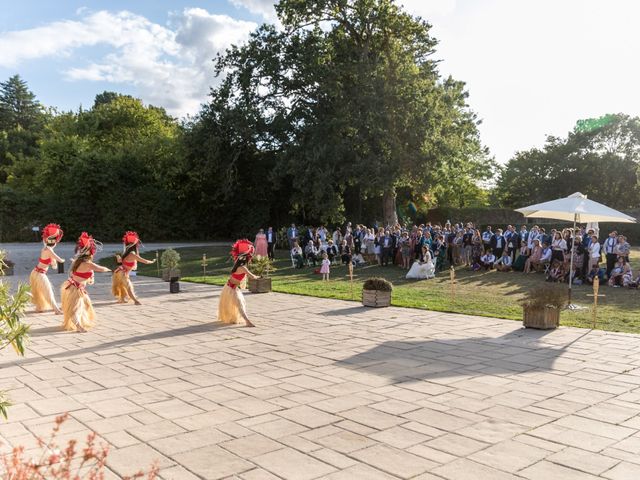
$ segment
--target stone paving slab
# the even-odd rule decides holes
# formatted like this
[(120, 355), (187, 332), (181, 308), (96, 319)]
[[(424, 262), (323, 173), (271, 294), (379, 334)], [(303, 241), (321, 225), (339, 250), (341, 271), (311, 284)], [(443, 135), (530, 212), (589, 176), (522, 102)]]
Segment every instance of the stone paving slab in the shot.
[[(0, 437), (5, 449), (18, 444), (33, 450), (37, 436), (47, 434), (56, 415), (69, 410), (71, 419), (65, 424), (61, 439), (82, 438), (92, 429), (111, 447), (108, 478), (118, 478), (158, 460), (163, 480), (218, 479), (447, 479), (640, 479), (640, 336), (567, 328), (547, 332), (522, 329), (518, 322), (400, 308), (364, 309), (356, 303), (279, 294), (245, 295), (256, 329), (220, 325), (215, 315), (221, 288), (183, 283), (180, 295), (170, 295), (167, 284), (144, 276), (134, 279), (144, 305), (117, 305), (109, 296), (109, 275), (100, 275), (90, 290), (98, 317), (98, 326), (86, 335), (59, 331), (60, 316), (28, 313), (33, 334), (26, 358), (18, 359), (9, 349), (0, 353), (0, 387), (9, 390), (14, 402), (8, 422), (0, 422)], [(50, 274), (57, 286), (65, 276)], [(11, 278), (11, 282), (27, 280), (25, 274)]]

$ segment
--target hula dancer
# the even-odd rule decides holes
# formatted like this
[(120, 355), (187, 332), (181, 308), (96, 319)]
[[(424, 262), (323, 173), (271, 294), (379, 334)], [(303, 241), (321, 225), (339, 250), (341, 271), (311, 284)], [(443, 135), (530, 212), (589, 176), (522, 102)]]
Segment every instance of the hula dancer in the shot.
[(54, 253), (54, 249), (63, 237), (63, 231), (58, 224), (49, 224), (43, 229), (42, 236), (44, 247), (40, 253), (38, 263), (30, 275), (31, 300), (36, 308), (36, 312), (40, 313), (46, 310), (54, 310), (56, 314), (63, 314), (56, 301), (52, 286), (47, 276), (48, 266), (57, 267), (57, 263), (62, 263), (65, 261)]
[(129, 276), (131, 271), (137, 269), (137, 262), (148, 264), (155, 263), (156, 260), (147, 260), (139, 256), (139, 251), (140, 239), (137, 232), (127, 231), (123, 237), (123, 254), (116, 256), (117, 260), (121, 265), (114, 271), (112, 279), (112, 294), (118, 299), (118, 303), (127, 303), (130, 297), (134, 301), (135, 305), (142, 305), (135, 294), (134, 288)]
[(108, 268), (93, 263), (93, 256), (101, 245), (84, 231), (77, 241), (76, 256), (72, 265), (69, 279), (63, 283), (61, 288), (62, 296), (62, 309), (64, 314), (63, 329), (71, 331), (85, 332), (95, 324), (95, 313), (90, 298), (86, 291), (86, 285), (94, 283), (94, 272), (110, 272)]
[(218, 310), (218, 320), (224, 323), (235, 324), (244, 319), (246, 327), (254, 327), (253, 323), (248, 318), (244, 297), (241, 291), (247, 276), (251, 278), (259, 278), (248, 270), (247, 266), (250, 263), (255, 251), (253, 244), (248, 240), (239, 240), (233, 245), (231, 253), (234, 259), (234, 265), (229, 279), (222, 291), (220, 298)]

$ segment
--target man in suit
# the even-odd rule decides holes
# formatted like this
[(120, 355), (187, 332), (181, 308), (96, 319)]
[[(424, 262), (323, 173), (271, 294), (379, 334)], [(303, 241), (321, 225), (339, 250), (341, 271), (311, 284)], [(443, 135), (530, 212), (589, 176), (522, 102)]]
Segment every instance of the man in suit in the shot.
[(291, 249), (293, 249), (295, 243), (297, 243), (298, 239), (298, 231), (295, 224), (293, 222), (290, 227), (287, 231), (287, 237), (289, 242), (290, 248)]
[(275, 246), (277, 242), (277, 235), (275, 231), (274, 232), (272, 227), (269, 227), (267, 232), (266, 234), (268, 246), (268, 258), (272, 259), (273, 261), (274, 257), (274, 252)]
[(606, 262), (606, 275), (608, 279), (611, 272), (615, 266), (617, 258), (615, 251), (615, 247), (618, 242), (617, 237), (617, 231), (611, 231), (607, 239), (603, 242), (602, 246), (602, 250), (605, 254)]
[(490, 243), (490, 247), (495, 257), (501, 257), (503, 251), (506, 246), (506, 242), (501, 229), (497, 229), (495, 234), (492, 237)]

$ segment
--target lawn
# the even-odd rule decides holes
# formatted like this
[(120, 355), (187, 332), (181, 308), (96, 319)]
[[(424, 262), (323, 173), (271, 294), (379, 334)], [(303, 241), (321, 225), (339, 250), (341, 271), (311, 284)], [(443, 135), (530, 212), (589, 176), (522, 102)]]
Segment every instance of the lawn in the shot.
[[(273, 275), (273, 290), (278, 292), (328, 298), (359, 301), (363, 281), (370, 277), (384, 277), (394, 284), (392, 304), (396, 306), (478, 315), (517, 320), (522, 320), (522, 310), (518, 302), (528, 290), (544, 281), (543, 274), (533, 274), (489, 272), (472, 272), (460, 267), (456, 270), (456, 296), (452, 297), (448, 270), (439, 274), (433, 280), (408, 280), (404, 278), (405, 271), (395, 266), (367, 266), (354, 269), (353, 286), (349, 281), (347, 268), (343, 266), (332, 266), (330, 282), (322, 282), (321, 277), (310, 267), (300, 270), (293, 269), (287, 252), (277, 252), (276, 264), (277, 270)], [(640, 291), (602, 286), (599, 294), (607, 295), (600, 299), (597, 328), (612, 331), (640, 333)], [(222, 285), (226, 282), (232, 265), (228, 248), (216, 247), (187, 247), (180, 249), (182, 281)], [(561, 325), (591, 328), (591, 309), (575, 311), (562, 311)], [(587, 297), (592, 291), (591, 286), (574, 286), (574, 302), (588, 307), (592, 302), (592, 297)], [(138, 273), (142, 275), (158, 276), (157, 265), (140, 265)], [(640, 250), (634, 249), (630, 259), (635, 273), (640, 265)], [(207, 254), (207, 275), (203, 277), (202, 254)], [(146, 252), (143, 256), (152, 259), (156, 252)], [(557, 288), (566, 289), (566, 284), (557, 284)], [(113, 265), (113, 261), (108, 259), (105, 263)]]

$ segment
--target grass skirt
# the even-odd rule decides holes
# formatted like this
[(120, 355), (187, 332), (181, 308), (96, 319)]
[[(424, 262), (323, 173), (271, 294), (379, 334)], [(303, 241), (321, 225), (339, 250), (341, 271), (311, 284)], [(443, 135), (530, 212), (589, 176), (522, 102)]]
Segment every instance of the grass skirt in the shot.
[(122, 270), (115, 270), (112, 276), (112, 292), (113, 296), (117, 298), (119, 302), (123, 302), (127, 300), (129, 296), (127, 289), (128, 286), (133, 294), (134, 292), (132, 283), (127, 273)]
[(95, 313), (89, 295), (83, 290), (76, 287), (67, 280), (63, 284), (61, 288), (62, 298), (62, 308), (64, 316), (63, 324), (63, 328), (68, 331), (77, 331), (77, 325), (81, 325), (86, 331), (95, 325)]
[(44, 311), (58, 308), (56, 303), (52, 286), (46, 274), (33, 270), (30, 275), (29, 279), (31, 292), (31, 301), (35, 306), (37, 311)]
[(229, 324), (235, 324), (242, 320), (244, 321), (246, 314), (246, 306), (244, 298), (240, 288), (233, 288), (228, 285), (225, 285), (221, 294), (218, 309), (218, 321)]

